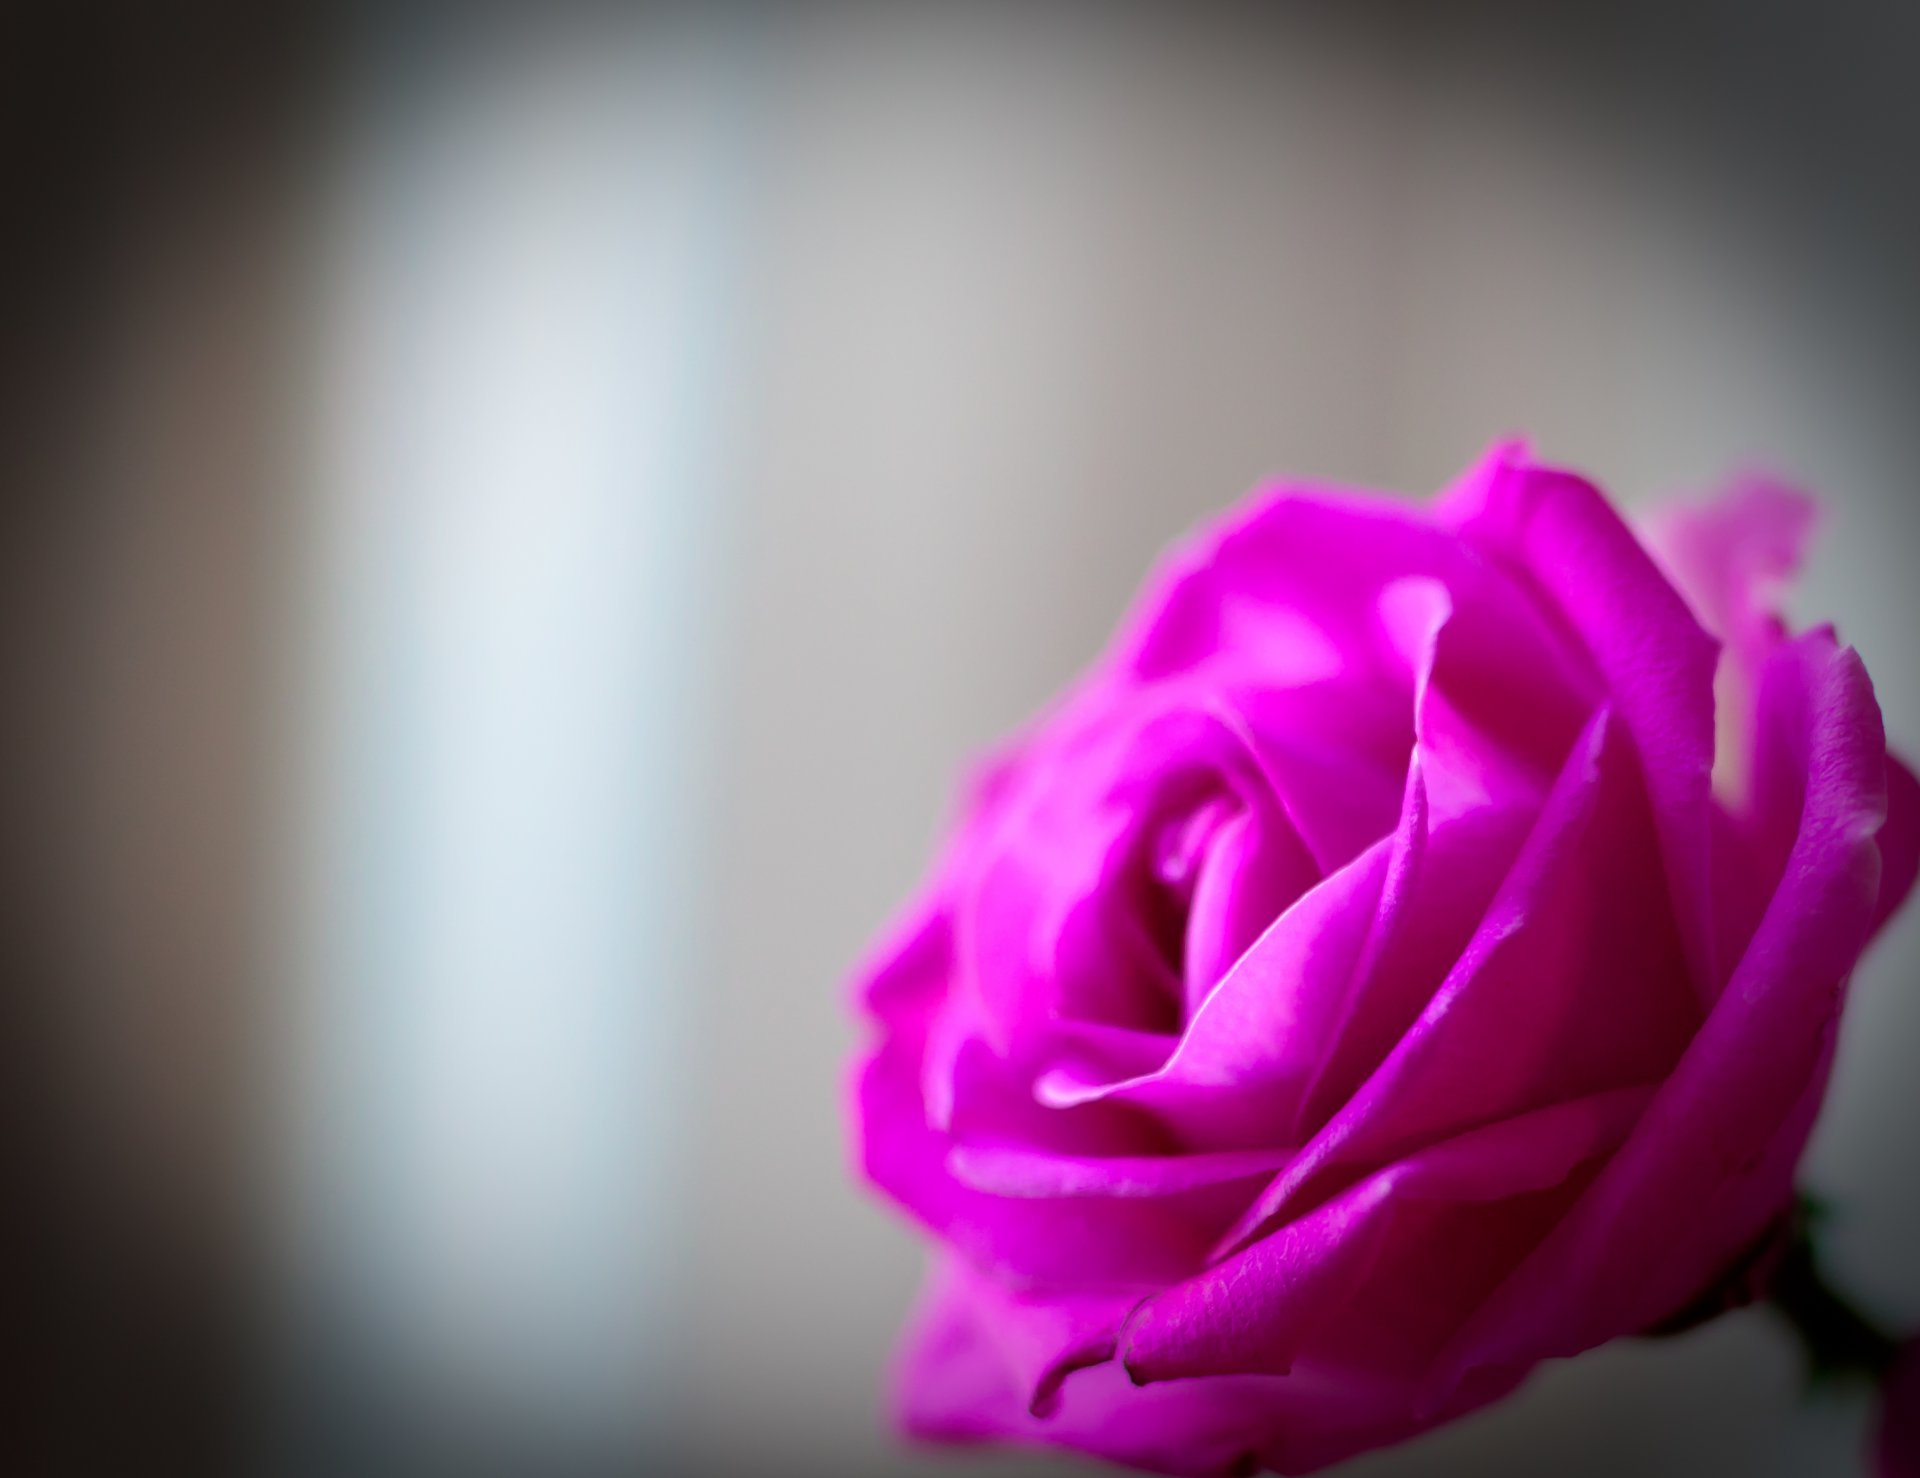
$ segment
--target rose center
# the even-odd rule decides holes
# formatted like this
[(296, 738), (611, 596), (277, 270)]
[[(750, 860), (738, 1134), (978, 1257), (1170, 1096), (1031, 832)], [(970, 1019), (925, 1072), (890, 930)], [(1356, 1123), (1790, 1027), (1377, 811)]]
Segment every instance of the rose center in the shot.
[(1152, 835), (1147, 857), (1153, 884), (1146, 914), (1149, 933), (1172, 982), (1183, 981), (1187, 972), (1186, 945), (1188, 925), (1197, 884), (1215, 839), (1241, 808), (1233, 797), (1214, 793), (1161, 824)]

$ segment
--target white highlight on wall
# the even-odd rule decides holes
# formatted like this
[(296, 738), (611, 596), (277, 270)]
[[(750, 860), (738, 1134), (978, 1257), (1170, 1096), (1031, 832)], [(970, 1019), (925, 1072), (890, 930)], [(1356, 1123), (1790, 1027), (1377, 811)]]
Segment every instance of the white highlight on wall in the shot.
[(347, 143), (321, 297), (322, 418), (307, 616), (313, 662), (303, 680), (306, 856), (288, 1037), (294, 1144), (287, 1187), (302, 1279), (336, 1340), (374, 1352), (432, 1402), (596, 1447), (639, 1440), (668, 1403), (678, 1145), (712, 711), (710, 691), (724, 471), (718, 408), (738, 242), (738, 92), (720, 49), (551, 27), (372, 87)]

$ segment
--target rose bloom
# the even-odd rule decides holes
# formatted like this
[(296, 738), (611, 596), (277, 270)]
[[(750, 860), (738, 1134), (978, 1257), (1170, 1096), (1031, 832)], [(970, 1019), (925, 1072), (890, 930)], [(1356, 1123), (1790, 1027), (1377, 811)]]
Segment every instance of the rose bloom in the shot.
[(1448, 1420), (1507, 1394), (1539, 1363), (1656, 1326), (1711, 1295), (1782, 1214), (1827, 1080), (1849, 971), (1915, 876), (1920, 791), (1888, 753), (1869, 676), (1828, 628), (1793, 637), (1770, 611), (1810, 523), (1806, 501), (1763, 481), (1666, 518), (1650, 554), (1591, 484), (1499, 446), (1431, 507), (1298, 483), (1267, 490), (1172, 552), (1106, 654), (1045, 717), (979, 769), (925, 888), (862, 970), (857, 992), (874, 1031), (851, 1085), (859, 1167), (935, 1239), (936, 1265), (896, 1366), (897, 1419), (923, 1439), (1060, 1445), (1166, 1473), (1306, 1472)]

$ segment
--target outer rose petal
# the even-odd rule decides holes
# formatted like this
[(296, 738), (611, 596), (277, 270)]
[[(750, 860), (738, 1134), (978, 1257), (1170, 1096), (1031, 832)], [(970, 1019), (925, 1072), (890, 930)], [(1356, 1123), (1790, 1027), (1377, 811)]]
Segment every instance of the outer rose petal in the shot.
[[(1457, 665), (1465, 698), (1482, 718), (1490, 703), (1521, 730), (1559, 728), (1562, 747), (1602, 690), (1580, 645), (1474, 546), (1425, 512), (1377, 494), (1298, 484), (1275, 486), (1189, 539), (1162, 562), (1097, 672), (1110, 700), (1115, 689), (1227, 669), (1239, 684), (1287, 703), (1287, 695), (1317, 689), (1337, 699), (1316, 716), (1282, 714), (1273, 737), (1292, 746), (1353, 724), (1340, 708), (1368, 704), (1382, 677), (1392, 686), (1417, 659), (1430, 618), (1416, 601), (1410, 634), (1396, 618), (1395, 587), (1430, 586), (1466, 629)], [(1378, 831), (1321, 859), (1325, 867), (1345, 861)], [(1500, 662), (1477, 660), (1496, 649)]]
[[(898, 1423), (909, 1435), (945, 1442), (1013, 1442), (1089, 1453), (1149, 1471), (1206, 1478), (1269, 1470), (1297, 1474), (1311, 1472), (1365, 1447), (1400, 1440), (1428, 1424), (1410, 1417), (1391, 1388), (1304, 1372), (1290, 1377), (1230, 1376), (1136, 1387), (1114, 1361), (1078, 1370), (1066, 1378), (1047, 1417), (1032, 1414), (1028, 1391), (993, 1326), (1003, 1311), (977, 1302), (978, 1282), (944, 1259), (937, 1265), (910, 1324), (894, 1369), (892, 1399)], [(1490, 1375), (1462, 1389), (1445, 1416), (1461, 1414), (1509, 1392), (1515, 1380)]]
[(1442, 1371), (1436, 1396), (1473, 1368), (1571, 1355), (1622, 1334), (1650, 1326), (1682, 1306), (1754, 1240), (1790, 1197), (1792, 1174), (1822, 1095), (1846, 980), (1863, 945), (1879, 892), (1880, 860), (1875, 838), (1884, 816), (1886, 764), (1879, 712), (1858, 657), (1816, 633), (1780, 649), (1770, 663), (1761, 695), (1760, 754), (1795, 758), (1804, 781), (1799, 835), (1762, 923), (1711, 1014), (1634, 1132), (1561, 1225), (1513, 1274), (1463, 1332)]
[(1766, 478), (1754, 477), (1741, 480), (1708, 504), (1670, 506), (1654, 515), (1647, 538), (1704, 626), (1725, 644), (1715, 687), (1717, 730), (1716, 781), (1724, 792), (1736, 796), (1744, 792), (1759, 675), (1771, 651), (1787, 637), (1774, 606), (1781, 586), (1799, 569), (1815, 520), (1815, 504), (1803, 494)]
[(1877, 838), (1882, 858), (1881, 886), (1870, 931), (1876, 935), (1910, 894), (1920, 869), (1920, 780), (1900, 761), (1889, 753), (1887, 760), (1887, 818)]
[(1095, 1205), (1073, 1200), (1019, 1200), (976, 1192), (954, 1179), (945, 1166), (951, 1139), (931, 1123), (920, 1080), (929, 1023), (950, 969), (951, 943), (943, 913), (930, 906), (915, 927), (903, 931), (896, 951), (872, 971), (868, 996), (879, 1003), (883, 1036), (857, 1064), (850, 1088), (858, 1170), (939, 1236), (1009, 1282), (1071, 1282), (1077, 1279), (1149, 1287), (1183, 1275), (1204, 1249), (1204, 1237), (1187, 1219), (1144, 1200)]
[(1584, 644), (1606, 682), (1610, 699), (1637, 747), (1660, 836), (1660, 850), (1702, 1002), (1711, 1001), (1722, 977), (1713, 955), (1710, 867), (1711, 775), (1715, 744), (1712, 694), (1717, 646), (1599, 491), (1573, 474), (1525, 463), (1517, 446), (1497, 448), (1442, 505), (1441, 512), (1468, 538), (1511, 562), (1540, 588)]
[(1298, 1203), (1312, 1204), (1315, 1185), (1340, 1169), (1375, 1166), (1471, 1128), (1589, 1093), (1658, 1081), (1678, 1057), (1697, 1019), (1659, 880), (1644, 865), (1653, 845), (1643, 806), (1631, 783), (1631, 761), (1603, 709), (1580, 740), (1502, 889), (1449, 976), (1387, 1058), (1241, 1220), (1226, 1244), (1239, 1247)]
[(1524, 809), (1491, 806), (1427, 826), (1421, 757), (1417, 753), (1409, 772), (1408, 811), (1397, 834), (1380, 905), (1364, 953), (1301, 1109), (1295, 1133), (1303, 1138), (1319, 1130), (1381, 1064), (1426, 1007), (1471, 938), (1528, 831), (1532, 818)]
[(988, 1333), (986, 1320), (971, 1302), (969, 1282), (948, 1262), (937, 1267), (909, 1326), (894, 1370), (892, 1399), (898, 1424), (911, 1436), (947, 1442), (1017, 1441), (1087, 1451), (1158, 1472), (1197, 1475), (1253, 1472), (1246, 1460), (1250, 1392), (1247, 1381), (1196, 1384), (1182, 1390), (1148, 1393), (1135, 1392), (1113, 1366), (1083, 1372), (1062, 1392), (1058, 1408), (1044, 1419), (1033, 1415), (1023, 1384)]
[[(1289, 1374), (1297, 1361), (1331, 1345), (1377, 1380), (1409, 1379), (1402, 1392), (1411, 1406), (1411, 1382), (1440, 1339), (1489, 1284), (1475, 1285), (1526, 1251), (1544, 1228), (1520, 1198), (1561, 1185), (1575, 1169), (1619, 1145), (1652, 1095), (1647, 1087), (1630, 1087), (1508, 1119), (1427, 1148), (1374, 1174), (1224, 1261), (1142, 1304), (1122, 1334), (1121, 1359), (1138, 1382), (1235, 1373)], [(1348, 1317), (1361, 1287), (1389, 1279), (1405, 1298), (1397, 1318), (1384, 1319), (1363, 1339)], [(1441, 1203), (1439, 1217), (1407, 1214), (1422, 1203)], [(1459, 1257), (1465, 1243), (1477, 1248), (1470, 1262)]]
[(1375, 496), (1327, 486), (1289, 484), (1271, 488), (1175, 548), (1155, 571), (1114, 646), (1113, 667), (1137, 679), (1157, 679), (1192, 670), (1226, 653), (1237, 662), (1254, 653), (1272, 686), (1289, 687), (1338, 677), (1379, 662), (1386, 656), (1372, 608), (1376, 593), (1394, 579), (1423, 574), (1450, 582), (1467, 578), (1471, 555), (1415, 509)]
[(1779, 637), (1774, 601), (1781, 586), (1799, 570), (1816, 521), (1816, 506), (1806, 494), (1767, 477), (1742, 478), (1708, 503), (1668, 505), (1651, 519), (1647, 538), (1704, 625), (1720, 639), (1763, 660)]
[(1172, 1197), (1225, 1184), (1271, 1175), (1285, 1164), (1293, 1152), (1283, 1149), (1224, 1151), (1209, 1153), (1141, 1156), (1102, 1156), (1072, 1155), (999, 1145), (958, 1144), (948, 1153), (948, 1171), (963, 1184), (996, 1195), (1025, 1198), (1074, 1197)]

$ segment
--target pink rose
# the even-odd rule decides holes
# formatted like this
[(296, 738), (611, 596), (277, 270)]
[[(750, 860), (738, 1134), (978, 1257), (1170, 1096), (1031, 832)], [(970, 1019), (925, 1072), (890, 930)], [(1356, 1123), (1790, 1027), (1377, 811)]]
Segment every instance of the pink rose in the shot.
[(854, 1082), (861, 1168), (939, 1242), (937, 1266), (896, 1372), (900, 1422), (933, 1440), (1056, 1444), (1167, 1473), (1304, 1472), (1433, 1426), (1510, 1392), (1537, 1363), (1656, 1325), (1699, 1300), (1782, 1213), (1825, 1084), (1848, 972), (1915, 875), (1920, 791), (1885, 749), (1880, 714), (1861, 662), (1826, 629), (1791, 637), (1769, 613), (1771, 588), (1794, 567), (1808, 517), (1803, 500), (1764, 484), (1670, 519), (1663, 538), (1670, 579), (1590, 484), (1500, 446), (1429, 510), (1338, 489), (1289, 485), (1265, 493), (1174, 552), (1096, 668), (976, 778), (925, 890), (862, 973), (860, 998), (877, 1031)]

